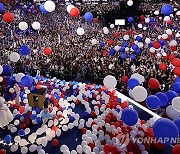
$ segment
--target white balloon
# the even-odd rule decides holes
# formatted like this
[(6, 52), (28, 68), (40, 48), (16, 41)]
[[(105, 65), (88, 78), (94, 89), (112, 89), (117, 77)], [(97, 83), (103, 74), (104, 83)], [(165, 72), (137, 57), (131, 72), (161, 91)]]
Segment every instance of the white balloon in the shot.
[(155, 53), (155, 51), (156, 51), (154, 47), (151, 47), (150, 50), (151, 53)]
[(45, 151), (42, 149), (41, 148), (38, 152), (38, 154), (45, 154)]
[(47, 137), (43, 137), (41, 141), (42, 146), (45, 147), (46, 147), (48, 142), (46, 138)]
[(22, 77), (24, 77), (26, 75), (22, 73), (19, 73), (15, 76), (16, 82), (21, 82)]
[(37, 145), (32, 144), (31, 146), (30, 144), (29, 151), (31, 152), (35, 152), (37, 148)]
[(66, 150), (70, 150), (69, 149), (66, 145), (62, 145), (60, 148), (61, 153), (62, 152), (65, 152)]
[(40, 24), (38, 21), (36, 21), (32, 24), (32, 28), (36, 30), (39, 30), (41, 25)]
[(139, 82), (140, 84), (144, 82), (145, 80), (144, 76), (141, 75), (137, 73), (135, 73), (130, 77), (132, 78), (136, 78)]
[(92, 39), (91, 41), (92, 45), (95, 45), (99, 42), (95, 39)]
[(172, 30), (171, 29), (167, 29), (166, 32), (168, 35), (172, 35)]
[(106, 28), (104, 31), (104, 35), (105, 33), (107, 35), (109, 32), (108, 28), (107, 30)]
[(83, 150), (82, 146), (80, 145), (79, 144), (76, 148), (77, 152), (81, 154), (82, 154)]
[(50, 0), (49, 0), (44, 3), (44, 7), (46, 11), (51, 12), (55, 10), (55, 6), (56, 7), (54, 2)]
[(110, 75), (109, 75), (105, 77), (103, 81), (103, 83), (107, 88), (112, 90), (115, 89), (116, 85), (117, 85), (117, 81), (116, 78)]
[(115, 26), (114, 24), (111, 24), (110, 27), (111, 28), (113, 29)]
[(70, 13), (71, 9), (74, 8), (75, 8), (75, 6), (71, 4), (67, 6), (67, 12)]
[(14, 88), (10, 88), (9, 91), (10, 93), (14, 93), (15, 92)]
[(175, 97), (174, 99), (173, 97), (172, 104), (173, 108), (178, 112), (180, 112), (180, 97)]
[(25, 139), (21, 139), (19, 142), (19, 145), (23, 147), (24, 146), (28, 145), (28, 143)]
[(30, 133), (30, 128), (26, 128), (25, 131), (25, 133), (26, 135)]
[(149, 23), (150, 21), (149, 17), (148, 19), (147, 17), (145, 20), (145, 23)]
[(133, 1), (132, 0), (128, 0), (127, 3), (128, 6), (132, 6), (133, 5)]
[(20, 55), (16, 52), (12, 52), (9, 57), (10, 61), (15, 62), (19, 61), (20, 57)]
[(152, 41), (148, 38), (145, 39), (146, 44), (148, 44)]
[(104, 31), (108, 29), (107, 27), (103, 27), (103, 31)]
[(129, 40), (129, 35), (124, 35), (123, 38), (125, 40)]
[(28, 28), (28, 24), (25, 22), (23, 21), (19, 23), (19, 29), (22, 30), (26, 30)]
[(11, 130), (12, 133), (14, 133), (18, 130), (17, 129), (16, 127), (12, 127)]
[(166, 113), (169, 118), (173, 120), (174, 119), (180, 116), (180, 112), (176, 111), (173, 107), (174, 106), (170, 105), (166, 108)]
[(26, 154), (28, 152), (28, 148), (27, 147), (23, 147), (22, 146), (21, 151), (22, 154)]
[(77, 34), (81, 36), (84, 35), (85, 32), (83, 28), (78, 28), (77, 30)]
[(178, 16), (180, 16), (180, 11), (177, 11), (176, 14)]
[(157, 10), (153, 13), (156, 15), (159, 15), (159, 10)]
[(118, 45), (114, 47), (115, 51), (119, 51), (120, 49), (120, 45), (119, 47)]
[(19, 120), (16, 120), (14, 121), (14, 125), (17, 125), (15, 126), (19, 125), (20, 121), (19, 123)]
[(3, 77), (0, 77), (0, 82), (4, 81), (3, 80)]
[(142, 24), (138, 24), (138, 28), (142, 28), (143, 27)]
[(2, 74), (3, 70), (3, 68), (0, 64), (0, 74)]
[(169, 16), (165, 16), (164, 19), (164, 21), (168, 22), (170, 19), (170, 17)]
[(171, 46), (177, 46), (177, 41), (175, 40), (171, 40), (169, 44)]
[(135, 101), (140, 102), (144, 101), (147, 97), (147, 91), (144, 87), (140, 86), (135, 86), (137, 87), (133, 88), (132, 93), (132, 97), (133, 97)]
[(13, 145), (12, 144), (10, 148), (11, 152), (16, 152), (18, 149), (18, 145), (14, 144)]
[(168, 37), (168, 35), (167, 34), (163, 34), (162, 37), (163, 39), (167, 39)]

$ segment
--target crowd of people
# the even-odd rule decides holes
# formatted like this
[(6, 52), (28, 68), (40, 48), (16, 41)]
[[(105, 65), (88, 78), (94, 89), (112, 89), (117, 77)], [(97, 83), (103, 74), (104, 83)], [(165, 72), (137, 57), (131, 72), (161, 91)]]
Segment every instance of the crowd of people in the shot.
[[(145, 86), (147, 86), (147, 80), (153, 77), (159, 80), (161, 84), (161, 90), (168, 90), (175, 77), (173, 73), (173, 67), (169, 60), (151, 53), (149, 48), (144, 39), (149, 38), (153, 41), (157, 39), (159, 35), (162, 35), (168, 28), (173, 29), (175, 26), (172, 38), (175, 39), (179, 44), (179, 38), (175, 36), (179, 29), (178, 25), (179, 23), (179, 16), (174, 15), (173, 19), (173, 24), (169, 25), (165, 23), (163, 19), (156, 16), (153, 17), (154, 23), (146, 23), (138, 17), (136, 17), (147, 29), (138, 28), (138, 24), (132, 24), (128, 27), (121, 27), (109, 28), (109, 32), (107, 35), (103, 33), (104, 22), (102, 18), (97, 22), (86, 22), (83, 18), (83, 16), (72, 19), (67, 12), (65, 5), (60, 3), (55, 11), (49, 14), (44, 14), (40, 12), (34, 7), (17, 4), (13, 7), (9, 7), (10, 11), (14, 13), (16, 20), (10, 24), (5, 24), (2, 20), (1, 23), (1, 57), (1, 63), (9, 63), (8, 57), (13, 50), (18, 52), (21, 45), (25, 44), (29, 46), (31, 50), (31, 54), (25, 57), (22, 57), (20, 61), (11, 64), (14, 68), (14, 73), (22, 72), (29, 73), (35, 77), (38, 69), (41, 75), (47, 77), (56, 77), (60, 79), (92, 82), (93, 83), (101, 84), (104, 77), (109, 74), (115, 76), (118, 81), (118, 89), (125, 88), (126, 90), (126, 85), (122, 85), (121, 77), (125, 75), (129, 77), (134, 73), (137, 72), (143, 75), (146, 79)], [(141, 53), (137, 55), (133, 61), (129, 56), (135, 51), (130, 50), (131, 44), (135, 41), (134, 36), (140, 34), (142, 35), (144, 45), (141, 50)], [(123, 40), (123, 36), (129, 33), (130, 38), (128, 41), (130, 48), (125, 50), (127, 58), (122, 60), (121, 56), (122, 52), (118, 51), (113, 55), (109, 55), (109, 51), (116, 45), (123, 46), (123, 43), (127, 41)], [(18, 25), (19, 21), (26, 21), (30, 28), (24, 32), (19, 30)], [(35, 21), (40, 21), (41, 27), (39, 31), (33, 30), (30, 25)], [(50, 56), (45, 56), (42, 50), (46, 47), (51, 47), (53, 52)], [(86, 33), (82, 36), (78, 36), (76, 32), (78, 27), (83, 27)], [(158, 65), (162, 62), (167, 63), (168, 67), (166, 71), (160, 70)], [(168, 45), (162, 48), (167, 55), (172, 52)], [(91, 41), (94, 37), (98, 40), (98, 44), (92, 45)], [(177, 58), (179, 57), (179, 46), (174, 53)], [(113, 45), (108, 45), (108, 40), (113, 38)], [(115, 32), (119, 33), (118, 37), (113, 36)], [(144, 3), (143, 5), (144, 11), (147, 11)], [(158, 10), (162, 4), (156, 6)], [(27, 7), (32, 9), (27, 12)], [(104, 46), (99, 45), (104, 41)], [(145, 16), (146, 19), (149, 15)], [(17, 10), (16, 8), (22, 8)]]

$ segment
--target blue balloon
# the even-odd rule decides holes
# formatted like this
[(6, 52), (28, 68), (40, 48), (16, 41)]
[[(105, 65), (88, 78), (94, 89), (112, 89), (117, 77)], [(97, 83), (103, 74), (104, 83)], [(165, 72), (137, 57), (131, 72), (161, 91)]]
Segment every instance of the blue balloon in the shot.
[(148, 45), (149, 47), (153, 47), (153, 43), (151, 41)]
[(133, 62), (136, 58), (135, 54), (131, 54), (130, 57)]
[(168, 99), (167, 95), (161, 92), (159, 92), (155, 94), (160, 100), (160, 106), (166, 106), (168, 103)]
[(104, 41), (103, 43), (102, 41), (100, 44), (101, 47), (104, 47), (105, 45)]
[(163, 15), (168, 16), (173, 12), (173, 8), (170, 4), (165, 4), (161, 9), (161, 13), (162, 11)]
[(142, 41), (142, 38), (139, 36), (137, 36), (136, 39), (139, 43), (140, 42)]
[(160, 119), (159, 119), (154, 123), (153, 128), (154, 135), (156, 139), (163, 141), (163, 143), (167, 145), (174, 144), (179, 135), (179, 132), (177, 127), (174, 122), (166, 118), (162, 118)]
[(4, 140), (6, 144), (10, 144), (12, 140), (12, 139), (11, 135), (6, 135), (4, 138)]
[(164, 40), (160, 40), (159, 42), (161, 46), (164, 46), (166, 44)]
[(147, 97), (146, 102), (146, 103), (148, 107), (149, 108), (153, 110), (155, 110), (159, 108), (161, 103), (160, 99), (156, 96), (152, 95), (151, 95)]
[(120, 47), (120, 52), (124, 53), (125, 52), (125, 48), (123, 46), (121, 49)]
[(43, 2), (40, 6), (40, 11), (45, 14), (49, 12), (44, 8), (44, 4)]
[(129, 126), (134, 126), (138, 121), (138, 114), (136, 110), (127, 108), (123, 110), (122, 113), (121, 118), (124, 123)]
[(4, 65), (3, 68), (3, 75), (5, 75), (6, 76), (11, 74), (12, 72), (12, 67), (8, 65)]
[(166, 91), (166, 94), (168, 98), (168, 102), (171, 103), (173, 98), (177, 97), (178, 95), (175, 91), (171, 90), (170, 89), (167, 93)]
[(180, 117), (178, 117), (173, 120), (173, 121), (177, 127), (179, 131), (179, 135), (180, 133)]
[(29, 54), (30, 52), (30, 48), (26, 45), (22, 45), (19, 50), (20, 54), (25, 56)]
[(134, 89), (133, 88), (140, 85), (139, 81), (135, 78), (131, 78), (129, 79), (127, 84), (130, 89)]
[(21, 85), (23, 85), (25, 87), (29, 87), (33, 82), (33, 78), (31, 76), (27, 75), (25, 75), (21, 80)]
[(134, 20), (134, 18), (133, 17), (129, 17), (128, 20), (128, 22), (132, 23)]
[(129, 46), (128, 42), (123, 42), (122, 46), (127, 47)]
[(36, 120), (37, 124), (41, 124), (42, 120), (41, 122), (41, 117), (37, 117)]
[(180, 82), (175, 82), (172, 86), (172, 90), (179, 94), (180, 92)]
[(116, 52), (115, 51), (112, 47), (109, 52), (110, 57), (111, 56), (114, 56)]
[(150, 22), (154, 22), (154, 18), (152, 16), (150, 19)]
[(88, 12), (84, 14), (84, 17), (86, 21), (91, 21), (93, 18), (93, 16), (91, 12)]
[(37, 118), (36, 114), (32, 114), (31, 119), (33, 120), (37, 119)]
[(137, 55), (141, 54), (141, 51), (138, 47), (137, 51), (136, 49), (135, 52)]
[(137, 50), (139, 48), (135, 43), (132, 47), (133, 50)]
[(123, 53), (124, 54), (120, 54), (122, 55), (120, 56), (123, 60), (127, 58), (127, 55)]
[(25, 136), (25, 131), (22, 129), (21, 128), (18, 132), (18, 135), (21, 136)]
[(175, 82), (180, 82), (180, 77), (176, 77), (175, 80)]
[(4, 7), (3, 3), (0, 3), (0, 11), (3, 11), (4, 9)]
[(72, 122), (76, 119), (72, 116), (69, 117), (70, 122)]

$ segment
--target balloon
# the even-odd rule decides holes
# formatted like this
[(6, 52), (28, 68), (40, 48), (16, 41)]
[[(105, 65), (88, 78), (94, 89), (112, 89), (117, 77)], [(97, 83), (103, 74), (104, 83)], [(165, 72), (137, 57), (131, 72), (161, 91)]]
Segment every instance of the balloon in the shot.
[(20, 136), (24, 136), (25, 134), (24, 130), (22, 129), (21, 128), (18, 132), (19, 137)]
[(133, 78), (134, 78), (138, 80), (140, 84), (144, 82), (145, 80), (144, 76), (141, 75), (137, 73), (135, 73), (130, 77)]
[(133, 1), (132, 0), (128, 0), (127, 3), (128, 6), (132, 6), (133, 5)]
[(159, 65), (159, 69), (164, 71), (167, 70), (167, 64), (165, 63), (160, 63)]
[(31, 76), (27, 75), (23, 76), (25, 77), (22, 77), (21, 81), (21, 85), (25, 87), (26, 87), (30, 86), (33, 82), (33, 78)]
[(178, 112), (174, 109), (172, 105), (169, 105), (166, 109), (166, 113), (169, 118), (173, 120), (174, 119), (180, 116), (180, 112)]
[(125, 41), (129, 40), (129, 35), (124, 35), (123, 38)]
[(176, 92), (176, 93), (180, 93), (180, 82), (175, 82), (172, 86), (172, 90)]
[(114, 35), (114, 37), (118, 37), (119, 36), (119, 32), (115, 32)]
[(25, 30), (28, 28), (28, 24), (27, 23), (22, 21), (22, 22), (19, 23), (19, 29), (24, 31)]
[(116, 52), (115, 51), (112, 47), (109, 52), (110, 57), (111, 56), (114, 56)]
[(14, 15), (12, 13), (8, 12), (6, 12), (3, 16), (3, 20), (8, 23), (11, 23), (14, 19)]
[(136, 39), (139, 43), (140, 42), (142, 41), (142, 38), (139, 36), (137, 36)]
[(21, 152), (22, 154), (26, 154), (28, 152), (28, 148), (24, 146), (24, 147), (21, 148)]
[(24, 77), (26, 75), (22, 73), (19, 73), (15, 75), (15, 78), (16, 82), (21, 82), (22, 77)]
[(35, 152), (37, 148), (37, 145), (32, 145), (34, 144), (30, 145), (29, 150), (31, 152)]
[(175, 58), (171, 61), (172, 63), (175, 67), (180, 67), (180, 59), (176, 58)]
[(127, 108), (123, 110), (122, 113), (121, 118), (124, 123), (129, 126), (134, 126), (138, 121), (138, 114), (136, 110)]
[(127, 83), (129, 79), (128, 76), (123, 76), (121, 79), (121, 80), (123, 83)]
[(19, 111), (20, 114), (24, 113), (25, 109), (25, 107), (24, 106), (20, 106)]
[(133, 62), (136, 58), (135, 54), (131, 54), (130, 57)]
[(165, 16), (169, 16), (173, 11), (173, 7), (169, 4), (164, 4), (166, 5), (162, 6), (161, 11)]
[(40, 24), (38, 21), (34, 21), (36, 22), (33, 22), (32, 27), (34, 30), (39, 30), (41, 25)]
[(10, 59), (10, 61), (15, 62), (19, 61), (20, 57), (20, 55), (16, 52), (12, 52), (9, 57)]
[(24, 56), (28, 55), (30, 52), (30, 48), (26, 45), (22, 45), (19, 50), (20, 54)]
[(44, 5), (45, 10), (49, 12), (53, 12), (55, 10), (55, 6), (56, 7), (54, 2), (50, 0), (49, 0), (45, 2)]
[(178, 76), (180, 76), (180, 67), (175, 67), (173, 71), (174, 74)]
[(154, 41), (153, 43), (153, 47), (156, 49), (159, 49), (161, 46), (159, 42), (158, 41)]
[(0, 149), (0, 154), (6, 154), (6, 150), (4, 149)]
[(92, 45), (95, 45), (99, 42), (95, 39), (92, 39), (91, 41)]
[(55, 147), (57, 147), (59, 145), (59, 141), (57, 139), (53, 139), (52, 141), (52, 145)]
[(71, 9), (74, 8), (75, 8), (75, 6), (71, 4), (67, 6), (67, 12), (70, 13)]
[(161, 92), (159, 92), (155, 94), (160, 100), (160, 106), (164, 106), (168, 104), (168, 99), (167, 95)]
[(72, 8), (70, 12), (70, 15), (73, 17), (78, 17), (80, 13), (79, 9), (75, 7), (76, 8)]
[(174, 146), (172, 150), (172, 154), (179, 154), (180, 152), (180, 144), (178, 144)]
[(144, 101), (147, 97), (147, 91), (144, 87), (140, 86), (135, 86), (137, 87), (133, 88), (132, 93), (132, 97), (133, 97), (135, 101), (140, 102)]
[(160, 106), (161, 102), (159, 98), (157, 96), (151, 95), (147, 97), (146, 102), (146, 103), (148, 107), (149, 108), (153, 110), (157, 110)]
[(0, 3), (0, 11), (3, 11), (4, 9), (4, 7), (3, 3)]
[(45, 47), (47, 48), (43, 48), (45, 49), (43, 50), (45, 55), (48, 55), (46, 56), (51, 55), (52, 51), (53, 50), (49, 47)]
[(105, 77), (103, 81), (104, 86), (105, 86), (109, 89), (115, 89), (115, 88), (117, 84), (117, 82), (116, 78), (110, 75), (109, 75)]
[[(153, 126), (153, 129), (154, 135), (157, 139), (161, 138), (164, 142), (163, 143), (167, 145), (173, 144), (176, 139), (177, 139), (179, 134), (178, 129), (174, 122), (173, 122), (170, 120), (166, 118), (162, 118), (157, 120), (156, 120)], [(165, 140), (168, 139), (170, 140)]]
[(110, 45), (110, 46), (114, 44), (114, 40), (113, 39), (109, 39), (108, 41), (108, 45)]
[(104, 47), (105, 45), (104, 41), (103, 43), (102, 41), (100, 44), (101, 47)]
[(8, 65), (4, 65), (3, 68), (3, 74), (6, 76), (10, 75), (12, 72), (12, 67)]
[(93, 18), (93, 16), (91, 12), (88, 12), (84, 14), (84, 19), (87, 21), (91, 21)]
[(3, 72), (3, 68), (0, 64), (0, 74), (4, 73)]
[(151, 90), (152, 89), (158, 89), (160, 86), (160, 84), (158, 80), (154, 78), (151, 78), (148, 82), (148, 84)]
[(127, 55), (123, 53), (124, 54), (120, 54), (122, 55), (120, 56), (123, 60), (127, 58)]
[(84, 35), (85, 32), (83, 28), (78, 28), (77, 30), (77, 34), (81, 36)]
[(140, 85), (139, 81), (135, 78), (131, 78), (129, 79), (127, 84), (130, 89), (134, 89), (133, 88)]
[(40, 11), (45, 14), (49, 12), (45, 10), (47, 9), (44, 8), (44, 4), (43, 2), (40, 6)]
[(137, 50), (138, 48), (138, 47), (135, 43), (132, 47), (133, 50)]
[(105, 144), (104, 147), (104, 152), (106, 153), (110, 153), (111, 151), (111, 146), (107, 144)]
[(173, 120), (173, 121), (176, 125), (179, 131), (179, 135), (180, 133), (180, 117), (178, 117)]
[(10, 144), (12, 140), (12, 139), (11, 135), (7, 135), (4, 137), (4, 141), (6, 144)]
[(133, 17), (129, 17), (128, 20), (128, 22), (132, 23), (134, 20), (134, 18)]
[(113, 29), (115, 26), (114, 24), (111, 24), (110, 27), (111, 28)]
[(172, 99), (172, 105), (175, 110), (179, 112), (180, 112), (180, 97), (176, 97)]
[(178, 96), (178, 95), (175, 91), (171, 90), (170, 89), (167, 93), (166, 91), (166, 94), (168, 98), (168, 102), (171, 103), (173, 99), (174, 98)]
[(11, 152), (16, 152), (18, 149), (18, 145), (14, 144), (13, 145), (12, 144), (10, 148)]

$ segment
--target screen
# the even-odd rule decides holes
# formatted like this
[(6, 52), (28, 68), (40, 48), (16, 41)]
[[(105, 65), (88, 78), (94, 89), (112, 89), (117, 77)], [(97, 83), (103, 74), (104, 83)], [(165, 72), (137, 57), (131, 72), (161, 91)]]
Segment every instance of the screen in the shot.
[(125, 25), (125, 19), (115, 19), (115, 25)]

